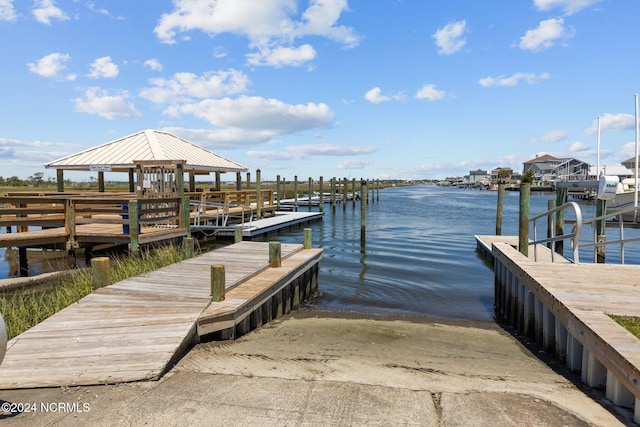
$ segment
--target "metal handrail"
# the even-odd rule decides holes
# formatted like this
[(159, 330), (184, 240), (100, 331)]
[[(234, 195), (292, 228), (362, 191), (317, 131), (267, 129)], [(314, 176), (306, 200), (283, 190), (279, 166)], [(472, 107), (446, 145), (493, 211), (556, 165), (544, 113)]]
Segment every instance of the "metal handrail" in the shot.
[[(250, 225), (253, 220), (253, 211), (249, 208), (243, 205), (237, 205), (229, 203), (226, 204), (222, 203), (190, 200), (190, 206), (195, 208), (194, 226), (198, 227), (202, 227), (201, 218), (202, 208), (215, 208), (215, 217), (216, 225), (211, 227), (218, 228), (222, 228), (227, 227), (230, 218), (240, 218), (240, 225), (245, 226), (245, 217), (247, 212), (249, 212), (249, 218), (248, 222)], [(238, 217), (230, 213), (230, 208), (241, 208), (241, 213)]]
[[(597, 262), (597, 253), (596, 248), (605, 246), (616, 245), (620, 245), (620, 263), (625, 264), (625, 245), (629, 243), (640, 242), (640, 237), (636, 237), (626, 238), (624, 232), (625, 225), (634, 224), (637, 228), (638, 222), (625, 222), (623, 218), (626, 214), (634, 213), (634, 218), (640, 218), (640, 207), (635, 207), (602, 215), (584, 220), (583, 218), (580, 206), (575, 202), (570, 202), (530, 218), (529, 222), (533, 223), (533, 240), (529, 243), (534, 245), (534, 260), (537, 260), (537, 248), (538, 244), (542, 244), (551, 243), (551, 260), (554, 261), (555, 247), (555, 242), (562, 240), (571, 239), (571, 243), (573, 250), (573, 262), (579, 265), (579, 249), (594, 248), (594, 262)], [(576, 218), (570, 234), (555, 235), (555, 225), (556, 217), (555, 213), (568, 209), (569, 207), (573, 207)], [(598, 236), (598, 225), (599, 221), (605, 221), (608, 225), (617, 224), (619, 235), (618, 240), (609, 240), (599, 241)], [(537, 239), (537, 220), (547, 217), (551, 236), (543, 239)], [(593, 230), (593, 243), (580, 243), (579, 241), (582, 230), (585, 225), (591, 225)]]
[[(579, 241), (582, 230), (583, 221), (580, 206), (575, 202), (569, 202), (557, 207), (536, 216), (530, 218), (529, 221), (533, 223), (533, 239), (532, 243), (534, 248), (534, 260), (537, 260), (537, 250), (538, 244), (542, 244), (551, 243), (551, 259), (554, 263), (555, 246), (557, 241), (570, 239), (573, 250), (573, 262), (579, 265)], [(564, 211), (570, 207), (574, 209), (576, 219), (572, 229), (571, 233), (559, 235), (554, 234), (556, 229), (555, 224), (556, 212)], [(537, 239), (537, 220), (546, 217), (550, 225), (549, 227), (551, 236), (543, 239)]]
[[(624, 238), (624, 227), (625, 223), (623, 219), (625, 214), (634, 213), (634, 219), (640, 211), (640, 207), (633, 207), (628, 209), (607, 214), (584, 221), (583, 224), (592, 224), (594, 232), (594, 243), (582, 244), (579, 246), (582, 248), (594, 248), (594, 263), (597, 259), (597, 252), (595, 248), (603, 246), (614, 245), (620, 245), (620, 260), (621, 264), (624, 264), (624, 251), (626, 243), (640, 242), (640, 237), (630, 238)], [(607, 221), (615, 223), (617, 220), (619, 233), (619, 240), (603, 241), (598, 241), (598, 229), (596, 225), (600, 221)], [(609, 220), (607, 219), (613, 217), (618, 219)], [(632, 223), (638, 225), (635, 221)]]

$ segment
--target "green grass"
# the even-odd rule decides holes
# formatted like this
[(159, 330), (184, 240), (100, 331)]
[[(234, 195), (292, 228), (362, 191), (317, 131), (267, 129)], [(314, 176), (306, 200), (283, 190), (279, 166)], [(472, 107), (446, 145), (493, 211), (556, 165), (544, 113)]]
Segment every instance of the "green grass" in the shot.
[[(73, 270), (72, 273), (64, 278), (55, 279), (49, 289), (39, 292), (33, 292), (27, 289), (16, 292), (6, 292), (0, 293), (0, 309), (6, 325), (8, 338), (12, 338), (41, 322), (55, 313), (76, 302), (93, 291), (92, 274), (90, 269)], [(166, 246), (153, 250), (143, 250), (140, 254), (112, 257), (109, 264), (111, 281), (116, 282), (160, 268), (183, 260), (180, 247)]]
[(640, 339), (640, 318), (631, 316), (623, 316), (608, 314), (614, 321), (626, 329), (634, 335)]

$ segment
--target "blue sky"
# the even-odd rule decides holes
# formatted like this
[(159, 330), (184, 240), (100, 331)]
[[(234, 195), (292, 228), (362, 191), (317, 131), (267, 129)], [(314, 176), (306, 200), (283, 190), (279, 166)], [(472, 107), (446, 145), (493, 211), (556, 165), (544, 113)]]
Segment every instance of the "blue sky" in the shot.
[[(434, 179), (467, 174), (471, 170), (508, 166), (520, 171), (523, 162), (543, 153), (596, 163), (596, 121), (601, 116), (601, 164), (614, 165), (634, 155), (635, 123), (635, 93), (639, 92), (640, 3), (636, 0), (307, 0), (152, 0), (0, 0), (0, 82), (0, 175), (26, 177), (38, 171), (55, 178), (55, 171), (44, 169), (43, 163), (146, 129), (163, 129), (261, 172), (264, 180), (277, 176), (421, 179)], [(71, 178), (90, 180), (88, 171)]]

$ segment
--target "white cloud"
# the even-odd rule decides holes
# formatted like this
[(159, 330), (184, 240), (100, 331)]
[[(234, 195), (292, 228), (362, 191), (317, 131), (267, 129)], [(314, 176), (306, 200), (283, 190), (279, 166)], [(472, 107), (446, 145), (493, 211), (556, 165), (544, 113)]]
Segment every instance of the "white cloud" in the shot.
[(425, 99), (431, 101), (436, 101), (441, 99), (446, 96), (446, 92), (436, 89), (436, 85), (432, 84), (426, 84), (416, 93), (415, 97), (418, 99)]
[(558, 39), (567, 39), (573, 37), (573, 34), (564, 28), (564, 19), (560, 18), (552, 18), (541, 22), (537, 28), (527, 31), (524, 36), (521, 37), (519, 47), (524, 50), (539, 51), (552, 47)]
[(65, 21), (70, 18), (59, 8), (54, 4), (54, 0), (39, 0), (35, 2), (35, 4), (32, 13), (36, 20), (39, 22), (47, 25), (51, 25), (51, 20), (56, 19), (61, 21)]
[(162, 15), (154, 31), (161, 42), (173, 44), (178, 34), (193, 31), (202, 31), (212, 36), (223, 33), (233, 33), (247, 37), (251, 48), (258, 48), (258, 53), (248, 56), (250, 63), (262, 65), (298, 65), (302, 62), (315, 58), (315, 50), (307, 44), (297, 48), (292, 46), (296, 39), (307, 36), (322, 36), (336, 41), (347, 47), (355, 47), (361, 38), (350, 28), (336, 24), (341, 14), (348, 9), (347, 0), (310, 0), (308, 8), (300, 15), (302, 19), (295, 19), (298, 15), (297, 1), (291, 0), (174, 0), (174, 11)]
[(28, 63), (27, 65), (30, 71), (41, 76), (51, 78), (56, 77), (66, 68), (66, 64), (71, 58), (69, 54), (56, 53), (52, 53), (43, 57), (34, 63)]
[(377, 146), (342, 146), (331, 144), (311, 144), (309, 145), (286, 146), (283, 150), (273, 151), (250, 151), (246, 154), (252, 157), (268, 160), (299, 160), (307, 158), (311, 156), (348, 156), (370, 154), (378, 150)]
[(376, 104), (392, 100), (389, 96), (385, 96), (381, 95), (381, 90), (379, 87), (375, 87), (365, 93), (364, 98), (368, 101), (372, 103)]
[(534, 138), (530, 141), (535, 142), (558, 142), (563, 140), (568, 137), (567, 133), (563, 130), (553, 130), (553, 131), (545, 133), (542, 137), (538, 138)]
[(53, 159), (62, 157), (70, 153), (70, 151), (78, 149), (78, 145), (67, 143), (43, 141), (25, 141), (14, 139), (0, 138), (0, 159), (3, 159), (3, 166), (24, 167), (35, 167), (40, 168), (43, 163), (51, 161)]
[(249, 65), (264, 66), (270, 66), (278, 68), (284, 66), (300, 66), (312, 60), (316, 57), (316, 52), (311, 45), (306, 44), (296, 48), (279, 46), (272, 49), (265, 47), (260, 47), (259, 52), (247, 54), (247, 61)]
[(0, 0), (0, 21), (15, 21), (17, 18), (17, 14), (12, 4), (12, 0)]
[(116, 78), (119, 72), (118, 65), (114, 64), (109, 56), (98, 58), (91, 64), (91, 71), (88, 75), (88, 77), (93, 78)]
[(634, 141), (624, 144), (623, 146), (620, 150), (620, 151), (619, 155), (622, 157), (623, 161), (633, 157), (635, 157), (635, 141)]
[(222, 149), (254, 146), (269, 141), (273, 135), (273, 132), (248, 130), (237, 128), (207, 129), (179, 128), (177, 127), (165, 127), (164, 130), (200, 145)]
[(444, 27), (437, 30), (435, 34), (432, 35), (438, 48), (438, 53), (444, 55), (449, 55), (460, 51), (466, 43), (466, 39), (464, 37), (466, 30), (466, 20), (462, 20), (457, 22), (449, 23)]
[(106, 9), (101, 7), (97, 7), (94, 2), (89, 1), (86, 5), (90, 11), (103, 15), (107, 16), (110, 15), (109, 11)]
[(147, 60), (144, 62), (144, 66), (148, 66), (151, 70), (156, 71), (162, 71), (162, 65), (158, 59), (157, 58), (154, 58)]
[(402, 101), (405, 97), (403, 93), (399, 92), (390, 96), (381, 94), (381, 90), (379, 87), (375, 87), (365, 93), (364, 98), (368, 101), (372, 103), (376, 104), (393, 100)]
[(571, 145), (570, 150), (571, 153), (585, 153), (590, 151), (590, 147), (582, 142), (578, 141), (576, 141)]
[[(600, 128), (601, 132), (607, 131), (618, 132), (633, 129), (635, 128), (635, 118), (632, 114), (621, 113), (615, 114), (607, 113), (600, 117)], [(591, 127), (586, 130), (585, 134), (590, 136), (597, 134), (598, 124), (597, 118), (593, 123)]]
[(190, 101), (194, 99), (213, 98), (246, 92), (249, 81), (248, 77), (243, 72), (232, 69), (225, 71), (207, 72), (201, 76), (191, 73), (177, 73), (170, 79), (159, 78), (149, 80), (153, 87), (143, 89), (140, 93), (142, 97), (159, 104), (170, 102)]
[(118, 118), (140, 118), (141, 114), (137, 111), (133, 105), (127, 101), (129, 95), (127, 91), (121, 91), (114, 95), (109, 94), (109, 92), (96, 87), (91, 87), (86, 90), (84, 98), (78, 98), (74, 99), (75, 107), (76, 111), (100, 116), (107, 119), (112, 120)]
[(331, 126), (334, 120), (334, 112), (325, 104), (321, 103), (317, 104), (311, 103), (294, 105), (286, 104), (278, 100), (259, 97), (252, 97), (242, 96), (236, 99), (227, 98), (219, 99), (207, 99), (200, 102), (171, 107), (166, 110), (166, 114), (178, 116), (182, 114), (189, 114), (204, 120), (216, 126), (242, 129), (256, 132), (264, 132), (273, 136), (293, 133), (314, 128), (325, 128)]
[(359, 160), (347, 159), (339, 164), (338, 167), (340, 169), (361, 169), (374, 163), (373, 161), (369, 160)]
[(534, 0), (534, 4), (537, 9), (541, 11), (547, 11), (557, 7), (562, 8), (567, 15), (570, 15), (575, 13), (594, 4), (598, 3), (602, 0)]
[(484, 87), (501, 86), (515, 86), (521, 81), (525, 81), (530, 84), (534, 84), (539, 81), (548, 79), (551, 76), (547, 73), (542, 73), (537, 75), (534, 73), (517, 73), (513, 75), (508, 77), (503, 76), (493, 77), (487, 77), (479, 80), (479, 84)]

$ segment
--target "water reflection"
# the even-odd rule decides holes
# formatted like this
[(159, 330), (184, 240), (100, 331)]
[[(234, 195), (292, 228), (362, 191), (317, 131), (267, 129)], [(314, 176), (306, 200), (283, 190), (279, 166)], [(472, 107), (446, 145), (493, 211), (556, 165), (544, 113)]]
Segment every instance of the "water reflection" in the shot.
[(360, 250), (361, 255), (360, 260), (360, 264), (363, 266), (359, 275), (359, 279), (364, 282), (365, 280), (366, 274), (369, 269), (369, 268), (366, 262), (367, 258), (366, 247), (361, 241)]

